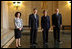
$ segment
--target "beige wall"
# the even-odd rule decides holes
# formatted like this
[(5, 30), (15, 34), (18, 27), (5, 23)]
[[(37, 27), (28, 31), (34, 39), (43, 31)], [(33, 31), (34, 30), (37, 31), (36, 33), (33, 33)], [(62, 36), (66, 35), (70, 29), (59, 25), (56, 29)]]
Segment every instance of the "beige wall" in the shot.
[[(7, 9), (7, 10), (3, 10), (4, 12), (7, 11), (5, 14), (2, 12), (2, 14), (4, 14), (4, 16), (6, 16), (6, 20), (5, 17), (4, 18), (3, 20), (4, 22), (3, 23), (1, 23), (1, 25), (4, 23), (4, 27), (6, 27), (9, 26), (9, 28), (14, 28), (14, 18), (15, 18), (15, 15), (14, 15), (17, 11), (20, 11), (22, 14), (23, 23), (24, 25), (28, 25), (28, 21), (29, 21), (29, 14), (31, 14), (33, 10), (33, 8), (37, 8), (38, 9), (38, 15), (39, 15), (39, 26), (41, 26), (41, 16), (42, 16), (42, 11), (44, 10), (41, 8), (42, 5), (41, 4), (42, 4), (42, 1), (23, 1), (21, 6), (17, 9), (13, 5), (12, 1), (9, 1), (7, 6), (7, 3), (3, 3), (4, 6), (2, 8), (4, 8), (4, 6), (5, 6), (5, 9)], [(46, 10), (48, 11), (48, 14), (50, 16), (50, 22), (52, 26), (52, 21), (51, 20), (52, 17), (51, 16), (54, 13), (56, 8), (59, 8), (60, 9), (60, 13), (62, 13), (62, 18), (64, 18), (62, 20), (63, 21), (63, 25), (71, 25), (71, 8), (66, 1), (47, 1), (47, 7)], [(4, 5), (4, 4), (6, 4), (6, 5)], [(7, 21), (5, 22), (5, 20)], [(9, 22), (7, 22), (8, 20)], [(7, 16), (7, 15), (9, 15)], [(8, 13), (7, 12), (8, 12)], [(7, 14), (6, 13), (7, 13)], [(2, 20), (2, 19), (1, 19)]]
[(3, 14), (2, 7), (2, 1), (1, 3), (1, 29), (3, 29), (3, 17), (2, 12)]
[(63, 25), (71, 25), (71, 2), (69, 5), (68, 1), (58, 1), (58, 6), (60, 10), (60, 13), (62, 13), (62, 21)]
[(28, 17), (31, 12), (31, 2), (30, 1), (28, 2), (29, 1), (24, 1), (21, 6), (21, 8), (20, 6), (17, 10), (13, 5), (12, 2), (10, 2), (8, 3), (9, 13), (9, 26), (10, 28), (14, 28), (14, 23), (15, 13), (18, 11), (22, 13), (21, 19), (22, 18), (24, 23), (22, 24), (27, 25), (28, 23)]
[[(28, 25), (29, 17), (29, 13), (30, 15), (33, 11), (33, 8), (37, 8), (38, 9), (39, 21), (39, 26), (41, 26), (41, 18), (43, 9), (41, 7), (41, 1), (23, 1), (22, 5), (20, 5), (22, 6), (17, 9), (19, 10), (16, 10), (16, 9), (13, 5), (11, 1), (9, 2), (8, 3), (8, 7), (9, 19), (9, 26), (10, 28), (14, 28), (14, 19), (15, 15), (14, 17), (15, 12), (20, 11), (22, 14), (22, 18), (24, 23), (22, 24), (27, 25)], [(54, 9), (58, 8), (57, 1), (47, 1), (47, 8), (46, 8), (48, 12), (49, 17), (50, 15), (50, 19), (51, 21), (51, 16), (54, 12)], [(56, 4), (55, 5), (55, 3), (56, 3)]]
[(6, 0), (6, 2), (2, 1), (1, 4), (2, 2), (1, 7), (1, 21), (2, 19), (1, 23), (1, 27), (4, 29), (8, 29), (8, 4)]

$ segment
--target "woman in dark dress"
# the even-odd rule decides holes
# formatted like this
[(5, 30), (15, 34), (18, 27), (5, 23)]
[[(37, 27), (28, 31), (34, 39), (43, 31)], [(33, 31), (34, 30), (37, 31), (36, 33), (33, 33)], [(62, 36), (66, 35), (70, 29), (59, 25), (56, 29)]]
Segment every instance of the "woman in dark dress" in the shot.
[(21, 17), (21, 13), (20, 12), (16, 12), (15, 15), (14, 24), (15, 22), (15, 34), (16, 44), (16, 48), (21, 47), (20, 41), (22, 28), (23, 28), (23, 23), (21, 18), (19, 17)]

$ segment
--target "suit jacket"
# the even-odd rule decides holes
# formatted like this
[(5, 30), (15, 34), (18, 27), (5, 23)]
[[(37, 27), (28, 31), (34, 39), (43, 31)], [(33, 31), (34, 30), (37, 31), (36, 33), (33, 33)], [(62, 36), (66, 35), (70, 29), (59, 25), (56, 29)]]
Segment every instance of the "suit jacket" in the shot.
[(29, 17), (29, 27), (34, 28), (32, 29), (37, 29), (39, 26), (39, 17), (36, 13), (36, 19), (34, 15), (35, 14), (30, 14)]
[(44, 17), (46, 16), (42, 16), (41, 19), (41, 27), (44, 29), (49, 29), (50, 27), (50, 17), (48, 16)]
[(57, 14), (53, 14), (52, 17), (52, 25), (54, 25), (58, 27), (60, 27), (60, 26), (62, 23), (62, 15), (61, 14), (55, 15)]

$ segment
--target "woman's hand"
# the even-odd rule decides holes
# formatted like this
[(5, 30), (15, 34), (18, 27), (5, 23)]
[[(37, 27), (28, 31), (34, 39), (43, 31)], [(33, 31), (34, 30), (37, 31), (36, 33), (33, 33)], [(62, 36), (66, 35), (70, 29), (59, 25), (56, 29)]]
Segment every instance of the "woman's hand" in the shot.
[(20, 32), (22, 29), (23, 28), (19, 28)]

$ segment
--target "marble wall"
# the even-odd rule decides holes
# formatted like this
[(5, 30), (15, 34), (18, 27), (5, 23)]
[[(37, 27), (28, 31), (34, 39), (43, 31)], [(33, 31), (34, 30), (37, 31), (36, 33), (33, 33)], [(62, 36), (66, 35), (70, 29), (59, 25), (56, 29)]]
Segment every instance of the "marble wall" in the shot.
[(58, 6), (60, 10), (60, 13), (62, 13), (62, 21), (63, 25), (71, 25), (71, 3), (68, 3), (68, 1), (58, 1)]
[[(15, 12), (20, 11), (22, 14), (22, 16), (21, 16), (23, 20), (24, 24), (23, 22), (24, 26), (27, 26), (28, 25), (29, 17), (29, 13), (30, 15), (33, 11), (33, 8), (37, 8), (38, 9), (39, 21), (39, 26), (41, 26), (41, 17), (43, 14), (42, 13), (43, 9), (41, 7), (42, 1), (23, 1), (21, 6), (17, 9), (14, 7), (12, 2), (10, 2), (12, 1), (8, 2), (8, 8), (9, 18), (8, 16), (9, 20), (9, 28), (14, 28), (14, 21), (15, 15), (14, 17)], [(58, 8), (57, 2), (58, 3), (57, 1), (47, 1), (46, 4), (47, 2), (47, 6), (46, 10), (48, 11), (48, 15), (50, 16), (50, 20), (51, 20), (51, 16), (54, 12), (55, 9)], [(56, 3), (56, 4), (55, 5), (55, 3)]]
[[(22, 5), (17, 9), (14, 6), (12, 2), (12, 1), (9, 1), (6, 3), (6, 6), (4, 7), (3, 5), (2, 8), (0, 9), (5, 8), (3, 11), (6, 13), (1, 12), (2, 14), (3, 15), (6, 16), (4, 17), (5, 18), (1, 17), (1, 18), (3, 18), (3, 19), (1, 19), (2, 21), (1, 21), (1, 29), (3, 25), (3, 27), (5, 27), (5, 28), (10, 28), (13, 29), (14, 28), (14, 18), (15, 18), (15, 13), (18, 11), (22, 13), (22, 16), (21, 17), (23, 19), (23, 24), (24, 24), (24, 26), (27, 26), (28, 25), (28, 21), (29, 21), (29, 14), (31, 14), (33, 12), (33, 8), (37, 8), (38, 9), (38, 15), (39, 15), (39, 26), (41, 26), (41, 17), (43, 14), (42, 14), (43, 9), (41, 8), (42, 7), (42, 1), (22, 1)], [(68, 1), (46, 1), (46, 3), (47, 5), (46, 5), (46, 10), (48, 11), (48, 14), (50, 16), (50, 24), (52, 25), (52, 21), (51, 20), (52, 17), (51, 16), (54, 13), (56, 8), (59, 8), (60, 9), (60, 13), (62, 13), (62, 17), (63, 19), (62, 20), (63, 21), (63, 25), (71, 25), (71, 6), (70, 5), (68, 5), (68, 3), (67, 3)], [(7, 10), (5, 10), (7, 8)], [(7, 11), (7, 12), (4, 11)], [(6, 1), (5, 1), (6, 2)], [(5, 4), (5, 3), (4, 3)], [(7, 16), (8, 15), (8, 16)], [(6, 17), (6, 18), (5, 17)]]
[(1, 4), (2, 2), (1, 7), (1, 27), (5, 29), (8, 29), (9, 26), (8, 23), (9, 25), (8, 21), (9, 17), (8, 19), (8, 2), (6, 1), (7, 2), (2, 1)]

